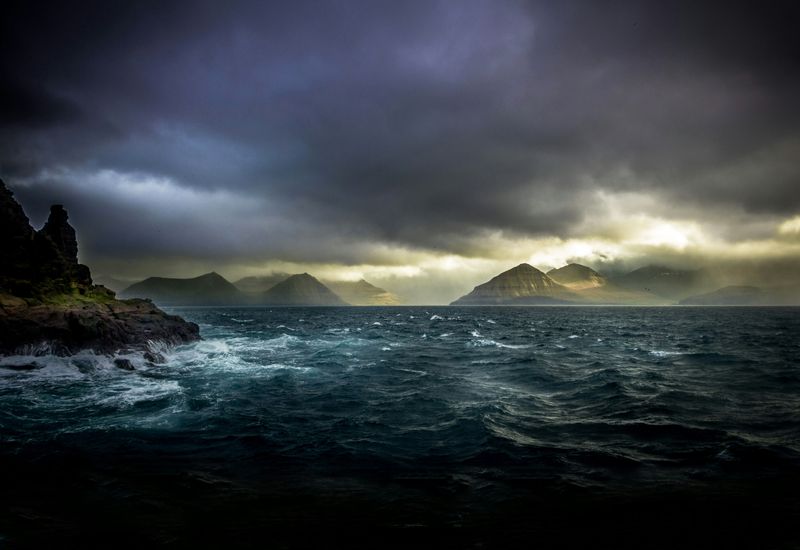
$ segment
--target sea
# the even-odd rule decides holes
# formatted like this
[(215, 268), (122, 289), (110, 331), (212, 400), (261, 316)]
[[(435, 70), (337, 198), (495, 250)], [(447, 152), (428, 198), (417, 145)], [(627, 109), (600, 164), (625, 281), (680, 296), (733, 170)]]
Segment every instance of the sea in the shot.
[(132, 353), (133, 372), (116, 368), (111, 358), (87, 353), (71, 356), (0, 357), (0, 548), (239, 547), (264, 548), (588, 548), (800, 548), (800, 309), (775, 307), (552, 307), (173, 308), (169, 311), (199, 324), (203, 341), (174, 348), (151, 343), (167, 360), (157, 366)]

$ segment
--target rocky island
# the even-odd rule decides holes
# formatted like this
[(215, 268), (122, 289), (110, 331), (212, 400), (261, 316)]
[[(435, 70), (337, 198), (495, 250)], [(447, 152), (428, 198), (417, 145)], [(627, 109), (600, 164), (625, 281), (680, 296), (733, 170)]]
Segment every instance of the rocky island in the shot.
[(37, 355), (46, 354), (69, 355), (85, 349), (108, 355), (123, 351), (142, 351), (157, 359), (149, 348), (156, 342), (171, 345), (186, 343), (200, 339), (198, 326), (177, 316), (166, 314), (149, 301), (140, 299), (118, 300), (113, 292), (102, 286), (93, 284), (89, 267), (78, 263), (78, 247), (74, 228), (69, 224), (66, 210), (60, 205), (52, 206), (48, 220), (40, 230), (34, 230), (21, 206), (0, 179), (0, 355)]

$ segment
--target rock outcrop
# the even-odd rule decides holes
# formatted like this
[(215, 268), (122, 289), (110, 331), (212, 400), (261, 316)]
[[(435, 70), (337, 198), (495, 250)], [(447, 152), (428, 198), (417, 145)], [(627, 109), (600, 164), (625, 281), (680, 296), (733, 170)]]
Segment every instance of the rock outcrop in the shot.
[(181, 317), (166, 314), (147, 300), (116, 300), (111, 293), (104, 302), (95, 291), (90, 300), (80, 301), (69, 301), (63, 304), (52, 302), (30, 304), (24, 300), (12, 301), (7, 298), (0, 301), (0, 354), (6, 355), (50, 353), (60, 355), (70, 355), (82, 350), (92, 350), (97, 353), (110, 354), (124, 350), (148, 351), (149, 342), (162, 342), (169, 345), (178, 345), (199, 339), (199, 330), (196, 324), (184, 321)]
[(200, 339), (198, 325), (165, 313), (146, 300), (117, 300), (113, 292), (101, 286), (93, 285), (89, 268), (78, 262), (78, 246), (75, 231), (69, 223), (66, 210), (60, 205), (54, 205), (45, 226), (39, 231), (34, 230), (23, 210), (4, 183), (0, 179), (0, 354), (45, 353), (69, 354), (86, 349), (109, 354), (124, 349), (146, 350), (150, 341), (161, 341), (172, 345)]

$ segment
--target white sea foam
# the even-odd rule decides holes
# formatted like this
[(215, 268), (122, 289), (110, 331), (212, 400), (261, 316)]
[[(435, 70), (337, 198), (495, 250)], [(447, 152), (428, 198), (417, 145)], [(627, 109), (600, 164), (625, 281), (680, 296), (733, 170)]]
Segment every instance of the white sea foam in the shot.
[(443, 320), (443, 317), (442, 317), (438, 315), (434, 314), (434, 315), (430, 317), (431, 322), (432, 321), (439, 320)]
[(671, 351), (657, 350), (653, 350), (655, 351), (650, 351), (649, 354), (654, 356), (657, 357), (665, 357), (681, 355), (683, 354), (681, 352)]
[(143, 402), (154, 401), (170, 397), (181, 392), (179, 382), (172, 380), (148, 380), (139, 378), (136, 382), (126, 379), (106, 384), (96, 395), (98, 404), (122, 409), (131, 407)]
[(525, 349), (530, 347), (530, 345), (519, 345), (505, 344), (491, 339), (485, 338), (479, 338), (468, 343), (474, 347), (490, 347), (492, 346), (500, 348), (509, 349)]

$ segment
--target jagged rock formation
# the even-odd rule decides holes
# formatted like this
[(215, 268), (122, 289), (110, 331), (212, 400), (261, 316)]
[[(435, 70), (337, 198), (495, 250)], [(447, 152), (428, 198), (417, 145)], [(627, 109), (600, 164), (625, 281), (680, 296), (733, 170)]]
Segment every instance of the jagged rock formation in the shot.
[(164, 313), (147, 300), (116, 300), (113, 292), (101, 286), (93, 285), (89, 269), (78, 262), (78, 246), (74, 229), (69, 225), (66, 211), (59, 204), (52, 207), (48, 221), (40, 231), (33, 230), (23, 209), (0, 179), (0, 354), (30, 353), (35, 351), (68, 354), (84, 349), (90, 349), (103, 353), (113, 353), (121, 349), (146, 349), (150, 340), (175, 344), (199, 339), (198, 325)]
[(88, 267), (77, 263), (77, 243), (74, 230), (69, 224), (67, 214), (61, 205), (53, 205), (48, 221), (40, 231), (34, 231), (21, 207), (5, 184), (0, 179), (0, 252), (3, 260), (0, 264), (0, 291), (21, 296), (33, 296), (58, 291), (63, 292), (90, 286), (92, 282)]
[(566, 266), (548, 271), (547, 275), (556, 282), (569, 288), (575, 290), (581, 290), (605, 286), (608, 282), (606, 278), (591, 268), (575, 263), (571, 263)]
[(161, 305), (235, 305), (244, 303), (245, 299), (241, 291), (219, 274), (213, 272), (189, 279), (153, 277), (132, 285), (120, 292), (120, 297), (133, 298), (148, 298)]
[(450, 305), (528, 305), (569, 303), (579, 300), (580, 296), (564, 286), (555, 281), (543, 272), (527, 263), (523, 263), (518, 266), (500, 274), (486, 283), (475, 287), (472, 292), (455, 301)]
[(344, 300), (352, 305), (361, 306), (392, 306), (401, 304), (398, 296), (362, 279), (358, 281), (326, 281), (324, 284), (332, 290)]
[(262, 296), (261, 304), (280, 306), (344, 306), (348, 304), (335, 293), (315, 278), (307, 273), (291, 276), (266, 291)]

